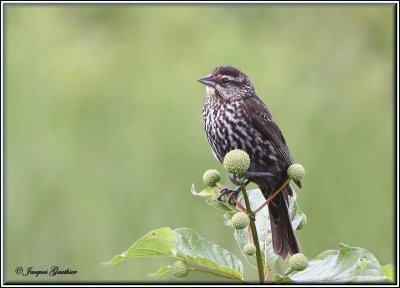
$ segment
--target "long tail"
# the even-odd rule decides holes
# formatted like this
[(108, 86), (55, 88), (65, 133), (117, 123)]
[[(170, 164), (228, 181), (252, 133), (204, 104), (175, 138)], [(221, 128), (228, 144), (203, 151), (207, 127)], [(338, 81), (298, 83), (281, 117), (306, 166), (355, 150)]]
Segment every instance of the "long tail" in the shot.
[[(291, 188), (289, 185), (271, 201), (268, 206), (271, 226), (272, 236), (272, 240), (274, 252), (279, 255), (285, 259), (290, 253), (292, 255), (300, 252), (300, 248), (292, 227), (289, 213), (288, 208), (288, 195), (292, 194)], [(268, 191), (265, 191), (265, 188), (261, 188), (264, 195), (268, 195)]]

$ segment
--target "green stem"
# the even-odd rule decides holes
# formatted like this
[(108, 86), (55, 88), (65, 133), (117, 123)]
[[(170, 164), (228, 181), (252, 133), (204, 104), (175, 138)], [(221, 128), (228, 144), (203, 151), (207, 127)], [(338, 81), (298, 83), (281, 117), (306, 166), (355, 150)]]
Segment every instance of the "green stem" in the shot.
[(285, 270), (284, 276), (286, 276), (290, 274), (294, 271), (290, 266), (286, 272)]
[(255, 214), (251, 209), (250, 202), (244, 185), (241, 185), (242, 194), (245, 201), (247, 214), (249, 215), (250, 221), (250, 228), (252, 235), (253, 241), (256, 248), (256, 254), (259, 282), (260, 284), (264, 283), (264, 269), (263, 264), (260, 247), (258, 236), (255, 223)]

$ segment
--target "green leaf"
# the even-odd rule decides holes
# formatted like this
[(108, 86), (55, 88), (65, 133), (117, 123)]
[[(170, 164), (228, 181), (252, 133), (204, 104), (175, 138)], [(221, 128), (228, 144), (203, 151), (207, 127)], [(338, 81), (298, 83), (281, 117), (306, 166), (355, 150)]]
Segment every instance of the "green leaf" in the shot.
[[(278, 258), (278, 256), (273, 252), (272, 237), (269, 216), (268, 207), (266, 206), (256, 214), (256, 227), (259, 239), (261, 252), (262, 252), (264, 265), (266, 262), (271, 269), (275, 264)], [(300, 223), (303, 216), (296, 201), (296, 194), (293, 188), (293, 196), (289, 198), (289, 211), (294, 231), (296, 231), (296, 229)], [(235, 230), (234, 235), (243, 254), (251, 265), (257, 268), (256, 255), (250, 256), (246, 255), (243, 251), (244, 246), (248, 243), (248, 229), (241, 230)], [(255, 189), (247, 191), (252, 210), (254, 210), (261, 206), (265, 202), (265, 198), (259, 189)], [(244, 200), (242, 196), (237, 199), (244, 205)]]
[(202, 270), (209, 271), (215, 274), (221, 275), (230, 278), (239, 279), (243, 279), (243, 266), (240, 260), (235, 255), (221, 247), (208, 241), (202, 237), (194, 230), (187, 228), (179, 228), (174, 230), (175, 243), (173, 253), (176, 257), (180, 257), (185, 259), (189, 263), (197, 265)]
[(217, 200), (211, 199), (206, 199), (206, 203), (211, 206), (215, 208), (221, 212), (226, 213), (233, 212), (237, 212), (237, 210), (231, 206), (226, 204), (223, 202)]
[[(227, 278), (243, 280), (243, 266), (241, 262), (235, 255), (221, 247), (208, 241), (202, 237), (194, 230), (187, 228), (180, 228), (173, 230), (167, 227), (151, 231), (132, 245), (127, 251), (117, 255), (106, 264), (109, 265), (115, 265), (123, 261), (137, 257), (150, 256), (167, 256), (181, 259), (185, 261), (189, 264), (195, 265), (196, 269), (219, 275)], [(164, 266), (154, 273), (153, 276), (160, 276), (171, 271), (171, 266)]]
[(115, 257), (105, 264), (108, 265), (115, 265), (123, 261), (137, 257), (148, 256), (173, 256), (171, 251), (174, 245), (174, 236), (173, 232), (170, 228), (166, 227), (166, 228), (157, 229), (150, 232), (140, 239), (133, 244), (127, 251), (115, 256)]
[(202, 191), (198, 193), (195, 189), (193, 183), (191, 190), (192, 194), (196, 196), (204, 197), (206, 198), (205, 200), (207, 204), (213, 207), (223, 213), (223, 217), (225, 218), (225, 224), (230, 225), (230, 220), (232, 217), (237, 211), (234, 207), (224, 202), (217, 200), (217, 196), (218, 196), (220, 192), (220, 188), (216, 187), (209, 187)]
[(220, 191), (220, 189), (216, 186), (212, 187), (208, 187), (200, 192), (197, 192), (194, 187), (194, 184), (192, 184), (191, 191), (193, 195), (201, 197), (214, 197), (218, 195)]
[(223, 214), (223, 216), (225, 220), (225, 224), (231, 226), (232, 226), (231, 217), (232, 219), (233, 215), (237, 213), (237, 210), (232, 210), (234, 211), (225, 212), (227, 213)]
[(384, 276), (388, 278), (389, 282), (393, 283), (395, 282), (394, 277), (394, 269), (393, 264), (388, 264), (384, 266), (381, 266), (382, 271), (384, 275)]
[(293, 272), (292, 274), (288, 275), (291, 281), (296, 282), (357, 282), (380, 283), (389, 281), (385, 276), (378, 261), (374, 255), (365, 249), (357, 247), (352, 247), (342, 244), (340, 244), (339, 250), (329, 250), (322, 253), (314, 259), (309, 262), (309, 266), (304, 270), (299, 272)]
[(278, 275), (280, 274), (275, 274), (272, 279), (274, 283), (284, 284), (291, 283), (290, 278), (288, 276)]
[(149, 274), (149, 276), (158, 277), (159, 277), (165, 274), (170, 272), (172, 270), (172, 266), (163, 266), (159, 268), (156, 272)]

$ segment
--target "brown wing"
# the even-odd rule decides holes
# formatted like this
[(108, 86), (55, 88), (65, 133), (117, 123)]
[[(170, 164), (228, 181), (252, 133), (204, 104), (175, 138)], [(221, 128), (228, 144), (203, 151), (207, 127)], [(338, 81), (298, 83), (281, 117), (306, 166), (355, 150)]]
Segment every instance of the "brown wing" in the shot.
[[(252, 123), (254, 128), (260, 132), (264, 136), (266, 140), (269, 140), (274, 147), (288, 166), (293, 165), (293, 160), (288, 148), (285, 140), (279, 128), (272, 118), (271, 114), (263, 102), (257, 97), (252, 97), (244, 100), (244, 106), (248, 113), (247, 113), (251, 118)], [(296, 184), (301, 187), (300, 181), (296, 181)]]
[(247, 111), (247, 115), (250, 115), (253, 126), (257, 130), (264, 136), (266, 140), (269, 140), (274, 147), (279, 153), (284, 161), (289, 165), (293, 164), (293, 160), (286, 144), (286, 142), (279, 128), (272, 118), (271, 114), (263, 102), (259, 98), (253, 97), (251, 98), (247, 98), (244, 102), (244, 106)]

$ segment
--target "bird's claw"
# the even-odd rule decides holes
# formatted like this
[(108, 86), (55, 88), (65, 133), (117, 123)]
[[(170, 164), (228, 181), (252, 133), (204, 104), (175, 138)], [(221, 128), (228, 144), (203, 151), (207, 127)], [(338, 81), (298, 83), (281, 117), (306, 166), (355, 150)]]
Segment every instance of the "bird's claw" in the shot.
[(237, 198), (240, 192), (242, 185), (247, 186), (250, 182), (249, 178), (253, 177), (273, 177), (273, 174), (268, 172), (255, 172), (247, 171), (243, 178), (239, 178), (235, 175), (231, 175), (229, 176), (232, 183), (238, 186), (238, 188), (234, 189), (225, 188), (221, 189), (221, 192), (217, 199), (217, 200), (222, 202), (222, 198), (225, 194), (229, 196), (228, 203), (231, 205), (236, 206), (236, 202), (233, 200)]
[(233, 196), (235, 199), (237, 198), (239, 193), (241, 189), (241, 187), (237, 187), (239, 188), (233, 190), (229, 188), (224, 188), (222, 189), (220, 194), (217, 199), (218, 201), (222, 201), (222, 197), (225, 195), (228, 195), (229, 197), (228, 202), (229, 204), (234, 206), (236, 205), (234, 201), (232, 200)]

